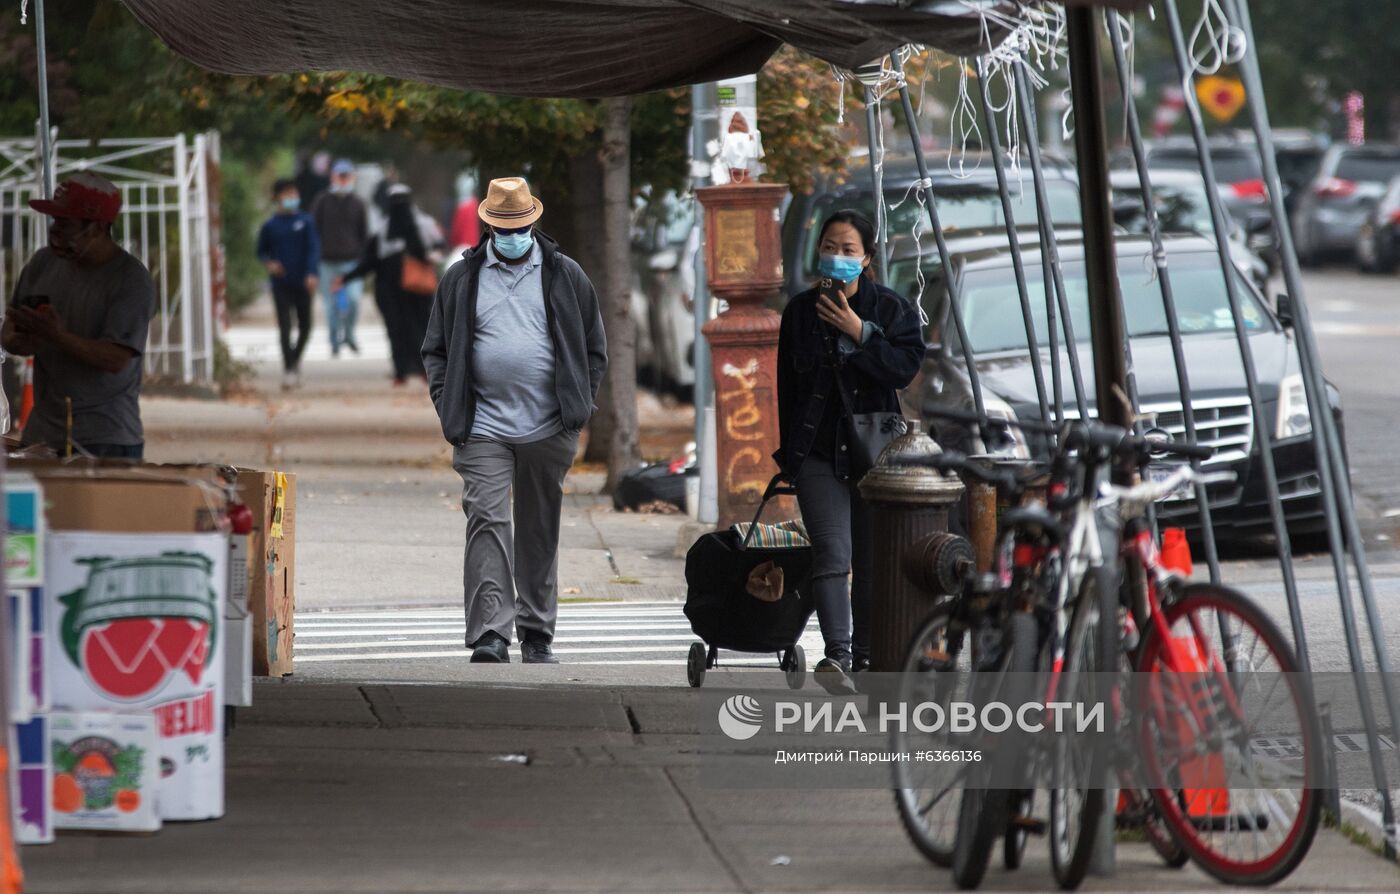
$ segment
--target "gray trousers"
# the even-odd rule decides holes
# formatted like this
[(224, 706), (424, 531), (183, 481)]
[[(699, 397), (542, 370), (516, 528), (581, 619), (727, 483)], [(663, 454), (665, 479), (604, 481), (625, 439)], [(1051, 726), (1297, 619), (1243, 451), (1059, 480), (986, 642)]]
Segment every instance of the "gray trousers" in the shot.
[(515, 445), (479, 438), (470, 438), (465, 446), (454, 448), (453, 465), (463, 480), (462, 506), (467, 519), (464, 569), (465, 643), (470, 649), (488, 629), (511, 641), (513, 629), (521, 639), (529, 635), (553, 638), (558, 604), (557, 566), (564, 479), (575, 457), (578, 432), (564, 432), (532, 443)]
[[(870, 611), (873, 567), (872, 516), (870, 507), (860, 496), (855, 480), (843, 481), (837, 478), (829, 461), (808, 456), (796, 476), (797, 498), (805, 526), (812, 544), (812, 589), (827, 658), (868, 657), (870, 640)], [(852, 577), (849, 589), (847, 583), (848, 571)]]

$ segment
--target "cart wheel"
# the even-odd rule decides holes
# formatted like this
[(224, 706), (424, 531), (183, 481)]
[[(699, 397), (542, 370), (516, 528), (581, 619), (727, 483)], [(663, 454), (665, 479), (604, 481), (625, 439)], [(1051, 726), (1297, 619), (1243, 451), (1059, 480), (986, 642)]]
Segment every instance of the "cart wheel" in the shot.
[(689, 684), (692, 688), (698, 688), (702, 686), (707, 664), (707, 650), (704, 642), (695, 642), (690, 646), (687, 663), (687, 676)]
[(784, 668), (788, 687), (793, 690), (801, 690), (806, 683), (807, 669), (804, 648), (795, 643), (787, 653)]

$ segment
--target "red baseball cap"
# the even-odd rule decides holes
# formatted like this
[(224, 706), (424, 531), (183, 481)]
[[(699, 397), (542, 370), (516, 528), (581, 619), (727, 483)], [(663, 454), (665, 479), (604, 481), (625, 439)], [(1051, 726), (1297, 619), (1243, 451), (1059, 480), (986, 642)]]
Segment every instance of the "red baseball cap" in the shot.
[(31, 200), (29, 204), (32, 209), (48, 216), (89, 220), (110, 224), (116, 222), (122, 203), (121, 193), (113, 183), (105, 178), (89, 172), (83, 172), (61, 182), (57, 187), (52, 199), (46, 200), (41, 199)]

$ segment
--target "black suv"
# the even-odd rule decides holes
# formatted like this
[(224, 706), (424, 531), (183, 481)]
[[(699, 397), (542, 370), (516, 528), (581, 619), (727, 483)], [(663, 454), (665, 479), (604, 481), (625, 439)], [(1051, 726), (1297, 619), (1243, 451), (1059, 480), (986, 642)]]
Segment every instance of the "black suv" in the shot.
[[(868, 160), (853, 161), (842, 184), (824, 183), (811, 193), (794, 195), (787, 207), (782, 228), (784, 275), (788, 297), (809, 288), (817, 276), (819, 227), (830, 214), (850, 207), (875, 220), (874, 192)], [(1003, 210), (990, 155), (970, 154), (963, 161), (964, 174), (954, 174), (940, 153), (932, 153), (927, 160), (942, 228), (949, 239), (969, 230), (1004, 226)], [(931, 243), (926, 209), (919, 203), (914, 186), (919, 178), (913, 158), (887, 157), (883, 169), (883, 183), (887, 206), (891, 207), (888, 227), (890, 238), (908, 237), (921, 216), (924, 236)], [(1073, 168), (1060, 159), (1046, 159), (1046, 184), (1052, 219), (1056, 225), (1078, 226), (1082, 216)], [(1039, 218), (1029, 168), (1020, 175), (1008, 172), (1013, 189), (1013, 216), (1017, 225), (1035, 227)]]
[[(1286, 518), (1291, 533), (1316, 533), (1323, 523), (1316, 456), (1310, 439), (1311, 425), (1285, 299), (1277, 316), (1243, 275), (1235, 277), (1262, 391), (1265, 419), (1256, 420), (1250, 406), (1219, 261), (1213, 242), (1199, 236), (1168, 236), (1165, 241), (1191, 383), (1190, 407), (1199, 442), (1216, 450), (1206, 469), (1234, 471), (1234, 481), (1209, 486), (1213, 519), (1223, 534), (1254, 535), (1272, 530), (1254, 426), (1269, 425)], [(994, 246), (989, 232), (980, 246), (967, 243), (953, 248), (953, 274), (959, 287), (961, 308), (989, 414), (1011, 419), (1040, 418), (1039, 402), (1010, 252), (1004, 236)], [(1117, 241), (1118, 266), (1141, 409), (1155, 417), (1155, 425), (1179, 437), (1185, 433), (1184, 417), (1158, 283), (1148, 275), (1152, 246), (1144, 236), (1120, 236)], [(923, 268), (926, 280), (921, 302), (929, 320), (930, 351), (919, 379), (906, 392), (906, 410), (923, 411), (935, 407), (972, 408), (972, 398), (963, 351), (949, 317), (946, 282), (936, 256), (918, 261), (912, 243), (900, 242), (891, 261), (890, 285), (903, 294), (917, 295), (916, 270)], [(1082, 242), (1076, 233), (1060, 233), (1058, 244), (1089, 409), (1093, 412), (1094, 383)], [(1051, 378), (1041, 257), (1035, 232), (1021, 231), (1020, 238), (1043, 379), (1049, 391)], [(929, 418), (944, 448), (979, 450), (966, 427)], [(1196, 516), (1192, 498), (1163, 502), (1160, 515), (1190, 528)], [(1077, 416), (1062, 330), (1059, 359), (1067, 417)], [(1041, 437), (1018, 434), (1012, 454), (1043, 459), (1046, 449)], [(1329, 384), (1328, 401), (1340, 426), (1340, 396)]]

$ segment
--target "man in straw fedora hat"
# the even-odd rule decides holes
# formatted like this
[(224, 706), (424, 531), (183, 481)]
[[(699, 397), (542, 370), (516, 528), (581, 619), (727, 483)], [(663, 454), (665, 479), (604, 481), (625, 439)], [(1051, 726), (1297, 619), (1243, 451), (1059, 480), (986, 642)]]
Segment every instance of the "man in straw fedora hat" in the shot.
[(557, 663), (551, 648), (557, 609), (557, 563), (563, 480), (574, 459), (579, 433), (588, 422), (607, 362), (603, 323), (595, 289), (581, 267), (535, 226), (544, 209), (522, 177), (493, 179), (478, 212), (488, 231), (444, 275), (435, 294), (422, 355), (445, 438), (453, 445), (453, 464), (464, 484), (462, 502), (467, 521), (464, 577), (465, 641), (474, 662), (508, 662), (512, 630), (519, 636), (524, 663)]

